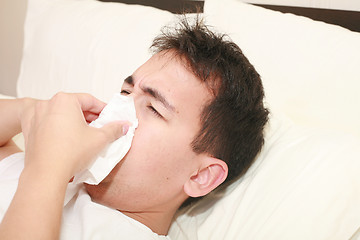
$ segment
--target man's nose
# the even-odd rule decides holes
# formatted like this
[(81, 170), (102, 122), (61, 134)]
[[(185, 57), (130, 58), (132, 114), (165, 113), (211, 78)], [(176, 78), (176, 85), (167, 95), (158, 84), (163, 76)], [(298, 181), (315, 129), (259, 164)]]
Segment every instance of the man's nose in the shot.
[(138, 94), (134, 93), (131, 93), (130, 95), (133, 99), (134, 100), (134, 104), (136, 112), (136, 116), (139, 121), (140, 116), (141, 102), (141, 98)]

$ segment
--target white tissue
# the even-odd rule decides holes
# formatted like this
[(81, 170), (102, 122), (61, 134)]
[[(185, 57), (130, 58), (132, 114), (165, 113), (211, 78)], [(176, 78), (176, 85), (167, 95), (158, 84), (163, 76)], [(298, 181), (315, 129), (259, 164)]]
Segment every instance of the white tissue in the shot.
[(102, 111), (97, 119), (89, 124), (91, 126), (99, 128), (110, 122), (115, 121), (124, 120), (132, 123), (126, 135), (121, 137), (112, 143), (100, 154), (92, 165), (75, 176), (73, 183), (75, 184), (83, 182), (96, 185), (100, 183), (122, 159), (130, 149), (135, 130), (138, 125), (138, 121), (136, 117), (136, 113), (133, 99), (131, 97), (123, 96), (119, 93), (114, 95), (110, 101)]

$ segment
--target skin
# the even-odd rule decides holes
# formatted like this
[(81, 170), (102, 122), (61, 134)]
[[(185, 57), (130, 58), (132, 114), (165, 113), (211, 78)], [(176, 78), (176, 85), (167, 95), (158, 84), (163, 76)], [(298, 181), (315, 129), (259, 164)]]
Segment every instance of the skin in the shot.
[(32, 99), (0, 100), (0, 115), (5, 117), (0, 120), (0, 137), (0, 156), (3, 158), (13, 153), (20, 151), (10, 138), (22, 130), (24, 135), (26, 147), (25, 160), (25, 166), (20, 176), (18, 187), (11, 203), (0, 225), (0, 239), (57, 239), (59, 234), (62, 210), (66, 188), (70, 178), (90, 163), (93, 158), (108, 144), (123, 135), (127, 128), (125, 123), (114, 122), (100, 129), (92, 128), (87, 125), (87, 121), (91, 121), (95, 119), (106, 104), (86, 94), (68, 94), (60, 93), (48, 101), (39, 101)]
[[(134, 98), (139, 125), (135, 133), (131, 149), (127, 155), (98, 186), (87, 185), (87, 190), (94, 201), (118, 210), (150, 227), (153, 231), (162, 234), (166, 234), (174, 214), (184, 200), (190, 196), (204, 195), (204, 193), (197, 193), (193, 190), (186, 192), (184, 188), (187, 182), (196, 180), (197, 173), (209, 164), (217, 164), (218, 160), (204, 154), (195, 154), (191, 147), (191, 142), (200, 129), (200, 116), (203, 106), (213, 98), (206, 86), (199, 81), (185, 66), (182, 60), (174, 57), (172, 52), (158, 54), (154, 56), (132, 74), (132, 81), (128, 78), (123, 85), (122, 94), (129, 95)], [(160, 94), (153, 94), (154, 90)], [(222, 168), (226, 168), (222, 162)], [(159, 95), (163, 97), (153, 97)]]
[[(131, 75), (133, 81), (127, 80), (122, 89), (122, 94), (129, 95), (134, 99), (139, 125), (135, 133), (131, 149), (125, 157), (99, 185), (86, 185), (87, 190), (93, 201), (113, 208), (144, 224), (158, 234), (166, 235), (176, 210), (189, 196), (196, 197), (205, 195), (222, 183), (227, 175), (227, 166), (223, 161), (206, 154), (196, 154), (192, 151), (191, 143), (200, 128), (200, 116), (202, 107), (213, 98), (208, 90), (186, 67), (183, 60), (176, 57), (170, 51), (156, 54)], [(60, 222), (66, 186), (70, 178), (85, 167), (108, 144), (124, 134), (128, 128), (125, 123), (112, 123), (100, 129), (91, 128), (85, 123), (96, 119), (105, 104), (88, 95), (61, 94), (48, 101), (39, 101), (31, 99), (20, 99), (9, 101), (0, 101), (0, 112), (7, 113), (8, 118), (2, 119), (0, 131), (6, 133), (0, 136), (0, 157), (5, 157), (19, 150), (11, 142), (11, 137), (23, 130), (26, 144), (25, 168), (20, 177), (18, 189), (0, 227), (0, 239), (53, 239), (59, 236)]]

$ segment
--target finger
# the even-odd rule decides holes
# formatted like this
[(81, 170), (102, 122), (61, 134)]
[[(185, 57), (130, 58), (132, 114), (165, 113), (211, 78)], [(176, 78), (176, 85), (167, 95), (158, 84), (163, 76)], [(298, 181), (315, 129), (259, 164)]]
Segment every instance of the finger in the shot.
[(128, 122), (118, 121), (114, 121), (116, 122), (112, 122), (105, 125), (101, 128), (99, 128), (104, 134), (106, 138), (105, 141), (106, 143), (110, 143), (127, 134), (130, 125)]
[(105, 103), (91, 95), (86, 93), (77, 93), (75, 95), (78, 101), (83, 112), (90, 112), (95, 113), (97, 114), (101, 112), (106, 105), (106, 103)]
[(89, 123), (95, 120), (99, 117), (99, 115), (91, 112), (85, 111), (87, 112), (83, 112), (85, 118), (88, 123)]

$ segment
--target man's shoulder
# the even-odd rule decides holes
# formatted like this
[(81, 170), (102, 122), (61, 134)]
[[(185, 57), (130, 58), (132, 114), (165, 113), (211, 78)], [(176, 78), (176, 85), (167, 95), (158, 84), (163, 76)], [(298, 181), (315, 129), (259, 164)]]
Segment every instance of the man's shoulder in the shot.
[(24, 167), (24, 156), (25, 156), (24, 152), (18, 151), (9, 150), (0, 161), (0, 181), (2, 181), (10, 179), (18, 179)]
[(3, 159), (0, 163), (0, 219), (0, 223), (16, 191), (19, 177), (23, 169), (24, 163), (24, 153), (16, 153), (18, 154), (13, 154)]

